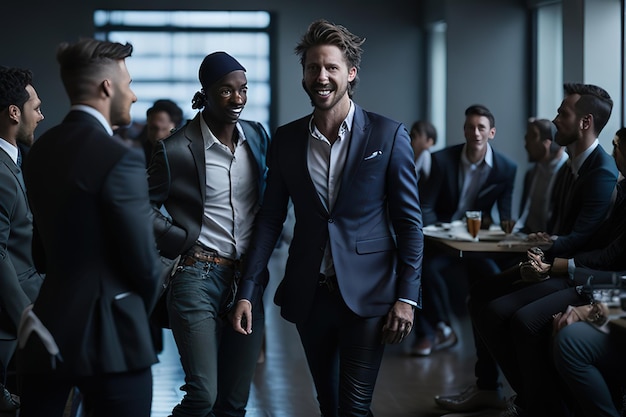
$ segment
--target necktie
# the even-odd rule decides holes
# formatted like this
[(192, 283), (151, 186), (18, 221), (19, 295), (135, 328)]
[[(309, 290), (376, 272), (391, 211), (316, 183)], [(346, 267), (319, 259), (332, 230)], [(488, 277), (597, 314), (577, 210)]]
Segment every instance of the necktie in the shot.
[(21, 168), (22, 162), (22, 157), (21, 152), (18, 147), (17, 164), (17, 165), (20, 169)]
[(577, 176), (572, 171), (569, 163), (565, 163), (561, 169), (560, 175), (556, 178), (555, 191), (558, 186), (558, 192), (553, 192), (554, 197), (556, 198), (553, 204), (553, 219), (554, 217), (553, 227), (550, 234), (559, 235), (571, 233), (571, 225), (566, 224), (566, 214), (570, 206), (571, 192)]

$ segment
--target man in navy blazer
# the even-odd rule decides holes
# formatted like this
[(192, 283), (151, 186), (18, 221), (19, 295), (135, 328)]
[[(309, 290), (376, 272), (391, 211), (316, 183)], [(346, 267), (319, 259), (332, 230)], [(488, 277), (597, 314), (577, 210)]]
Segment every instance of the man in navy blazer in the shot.
[(130, 107), (137, 99), (130, 87), (131, 79), (124, 60), (132, 53), (132, 45), (84, 38), (74, 44), (61, 44), (57, 53), (62, 79), (72, 105), (70, 111), (61, 123), (45, 132), (33, 145), (25, 162), (24, 178), (34, 219), (33, 254), (37, 269), (46, 273), (46, 277), (26, 323), (36, 324), (33, 313), (50, 333), (60, 351), (55, 359), (50, 357), (56, 351), (35, 333), (27, 333), (28, 326), (20, 327), (17, 362), (21, 401), (20, 416), (62, 416), (69, 393), (77, 386), (80, 390), (86, 415), (98, 416), (149, 417), (152, 403), (152, 366), (157, 360), (149, 328), (149, 317), (159, 291), (161, 270), (152, 226), (144, 154), (113, 136), (112, 127), (130, 124)]
[(386, 343), (398, 343), (411, 331), (414, 307), (420, 307), (420, 278), (422, 251), (421, 214), (417, 192), (417, 181), (408, 132), (402, 124), (364, 110), (351, 100), (360, 62), (362, 39), (341, 26), (321, 20), (312, 23), (296, 49), (303, 68), (303, 85), (314, 107), (314, 113), (279, 128), (274, 136), (268, 158), (268, 176), (266, 193), (257, 221), (233, 316), (235, 330), (245, 334), (253, 332), (251, 306), (259, 302), (267, 281), (264, 270), (281, 232), (291, 198), (295, 214), (295, 227), (284, 276), (275, 297), (284, 318), (296, 324), (313, 378), (322, 416), (371, 416), (370, 405), (376, 379)]
[(44, 277), (36, 271), (32, 254), (32, 237), (33, 231), (32, 214), (29, 208), (21, 168), (20, 142), (29, 146), (33, 142), (35, 128), (44, 118), (41, 109), (41, 102), (32, 84), (32, 74), (29, 70), (3, 67), (0, 70), (0, 368), (2, 372), (0, 387), (0, 412), (14, 411), (19, 405), (5, 387), (7, 379), (7, 369), (17, 346), (17, 332), (21, 316), (25, 308), (35, 300)]
[[(485, 106), (474, 105), (467, 108), (465, 113), (466, 119), (464, 126), (465, 143), (451, 146), (433, 153), (430, 179), (421, 185), (420, 192), (424, 225), (429, 225), (438, 222), (449, 222), (462, 219), (466, 210), (479, 210), (483, 212), (483, 217), (490, 216), (496, 202), (500, 220), (511, 219), (512, 198), (516, 167), (512, 160), (493, 149), (490, 145), (496, 134), (495, 120), (492, 114)], [(464, 157), (470, 167), (481, 171), (483, 177), (474, 179), (479, 181), (479, 187), (465, 202), (461, 200), (465, 186)], [(475, 125), (474, 119), (479, 120)], [(476, 169), (471, 165), (477, 165)]]

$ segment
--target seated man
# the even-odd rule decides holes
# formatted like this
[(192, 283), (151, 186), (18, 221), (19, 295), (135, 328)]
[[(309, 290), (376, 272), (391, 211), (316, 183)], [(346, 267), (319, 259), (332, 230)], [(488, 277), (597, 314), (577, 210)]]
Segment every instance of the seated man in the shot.
[[(626, 217), (625, 180), (618, 185), (617, 199), (610, 216), (593, 234), (585, 248), (569, 259), (557, 258), (548, 262), (540, 254), (529, 251), (529, 262), (522, 266), (522, 282), (510, 286), (519, 289), (489, 301), (480, 300), (482, 294), (490, 292), (485, 287), (503, 286), (507, 284), (489, 282), (477, 284), (476, 296), (469, 302), (472, 319), (480, 336), (499, 365), (512, 387), (518, 394), (512, 409), (520, 415), (520, 409), (532, 416), (556, 416), (563, 412), (564, 397), (557, 391), (558, 379), (552, 369), (551, 357), (547, 353), (552, 329), (550, 325), (554, 315), (565, 309), (569, 305), (578, 306), (589, 304), (589, 298), (579, 290), (591, 274), (587, 272), (581, 277), (577, 270), (584, 267), (602, 271), (626, 270)], [(626, 148), (626, 129), (621, 129), (617, 132), (614, 156), (620, 154), (619, 146)], [(611, 274), (595, 275), (592, 284), (611, 282)], [(616, 156), (617, 166), (621, 172), (626, 172), (626, 164)]]
[[(464, 127), (465, 143), (448, 147), (432, 154), (432, 163), (431, 174), (427, 181), (420, 181), (420, 196), (424, 221), (425, 225), (462, 219), (467, 210), (482, 210), (484, 224), (488, 226), (491, 211), (497, 203), (500, 219), (511, 219), (511, 211), (513, 187), (517, 166), (508, 158), (493, 149), (490, 144), (496, 135), (495, 119), (492, 113), (483, 105), (472, 105), (466, 109)], [(424, 296), (423, 311), (416, 311), (415, 330), (418, 337), (411, 354), (425, 356), (435, 350), (439, 350), (452, 346), (456, 343), (457, 337), (451, 326), (450, 313), (451, 309), (448, 292), (443, 274), (445, 268), (455, 265), (460, 265), (470, 271), (490, 271), (494, 273), (499, 271), (496, 264), (487, 259), (478, 259), (470, 260), (450, 256), (427, 244), (425, 248), (422, 277)]]
[(532, 164), (528, 169), (524, 179), (524, 183), (521, 201), (520, 216), (515, 225), (514, 232), (529, 233), (548, 230), (547, 226), (552, 211), (550, 198), (555, 181), (557, 173), (568, 159), (565, 149), (554, 140), (555, 129), (550, 120), (531, 118), (527, 124), (527, 129), (524, 138), (528, 161)]
[[(624, 371), (626, 367), (626, 357), (623, 353), (626, 346), (626, 334), (621, 327), (602, 326), (603, 320), (596, 321), (591, 308), (586, 306), (581, 312), (581, 307), (568, 307), (565, 312), (557, 314), (554, 320), (553, 359), (556, 370), (571, 397), (575, 403), (576, 409), (581, 411), (581, 415), (603, 417), (621, 417), (623, 406)], [(590, 271), (596, 277), (599, 271)], [(625, 275), (626, 271), (620, 271), (618, 275)]]
[[(553, 122), (557, 129), (555, 140), (560, 146), (566, 146), (571, 160), (560, 169), (552, 192), (553, 210), (548, 227), (550, 234), (542, 233), (535, 234), (542, 243), (551, 245), (546, 258), (551, 259), (555, 257), (570, 258), (590, 243), (590, 237), (605, 218), (610, 207), (617, 178), (615, 163), (599, 144), (597, 138), (609, 119), (613, 103), (607, 92), (595, 85), (573, 84), (564, 84), (565, 97)], [(493, 359), (475, 332), (477, 355), (475, 370), (477, 383), (459, 394), (435, 397), (435, 401), (442, 407), (454, 411), (469, 411), (494, 406), (495, 400), (502, 398), (498, 382), (498, 371)], [(520, 286), (520, 268), (513, 267), (493, 277), (480, 279), (480, 285), (473, 285), (470, 289), (470, 310), (484, 307), (488, 302), (513, 291)], [(550, 284), (544, 285), (522, 284), (535, 287), (531, 300), (520, 298), (505, 307), (513, 313), (527, 303), (561, 289), (566, 282), (557, 280)]]

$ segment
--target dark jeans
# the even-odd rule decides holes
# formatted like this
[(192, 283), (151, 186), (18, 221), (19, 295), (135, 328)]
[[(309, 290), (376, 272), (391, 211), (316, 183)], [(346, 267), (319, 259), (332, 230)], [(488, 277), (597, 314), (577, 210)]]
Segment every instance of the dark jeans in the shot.
[(21, 406), (19, 412), (20, 417), (63, 417), (69, 394), (76, 385), (82, 394), (82, 405), (85, 415), (92, 417), (150, 417), (152, 400), (152, 378), (151, 367), (144, 370), (122, 373), (98, 375), (89, 377), (63, 378), (50, 374), (21, 375), (19, 381)]
[(383, 355), (385, 345), (381, 343), (382, 327), (385, 317), (362, 318), (356, 315), (346, 306), (337, 288), (333, 292), (321, 285), (317, 290), (313, 308), (308, 320), (297, 325), (297, 327), (316, 389), (320, 409), (323, 417), (372, 416), (370, 408), (376, 380)]
[(181, 359), (181, 363), (185, 374), (185, 383), (182, 388), (186, 393), (181, 402), (173, 410), (173, 417), (204, 417), (208, 416), (225, 417), (244, 416), (249, 394), (251, 382), (264, 336), (264, 318), (262, 301), (254, 304), (253, 311), (253, 334), (243, 335), (235, 332), (226, 317), (228, 303), (232, 300), (234, 272), (232, 268), (204, 262), (197, 262), (191, 266), (186, 266), (174, 276), (168, 298), (168, 308), (171, 326)]

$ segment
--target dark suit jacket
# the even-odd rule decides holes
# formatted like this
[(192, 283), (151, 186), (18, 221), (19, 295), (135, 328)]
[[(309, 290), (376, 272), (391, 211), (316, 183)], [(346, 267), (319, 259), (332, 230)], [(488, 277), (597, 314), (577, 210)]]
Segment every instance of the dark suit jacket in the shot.
[(238, 297), (254, 301), (261, 294), (267, 282), (263, 272), (281, 232), (291, 197), (295, 213), (295, 226), (284, 277), (277, 297), (283, 317), (297, 324), (308, 318), (318, 283), (321, 263), (326, 243), (330, 243), (339, 288), (347, 306), (359, 316), (370, 317), (385, 315), (399, 297), (420, 302), (420, 282), (423, 241), (416, 175), (408, 133), (402, 124), (366, 111), (356, 104), (351, 141), (334, 209), (329, 213), (320, 199), (309, 174), (307, 159), (310, 115), (279, 128), (274, 136), (268, 159), (269, 170), (265, 198), (257, 219)]
[(44, 278), (37, 273), (32, 256), (32, 236), (33, 232), (32, 215), (28, 206), (25, 186), (20, 170), (15, 164), (9, 155), (0, 149), (0, 339), (14, 339), (17, 334), (17, 329), (23, 310), (34, 301)]
[[(424, 224), (429, 225), (438, 222), (450, 222), (458, 206), (460, 195), (459, 173), (461, 157), (464, 144), (459, 144), (448, 147), (432, 154), (432, 163), (431, 174), (428, 180), (422, 184), (420, 190)], [(493, 165), (485, 182), (481, 188), (473, 205), (475, 210), (480, 210), (484, 213), (491, 213), (493, 205), (497, 202), (500, 219), (511, 219), (512, 196), (517, 165), (505, 156), (493, 150)]]
[[(157, 144), (157, 148), (153, 154), (149, 169), (150, 198), (155, 210), (155, 231), (158, 247), (162, 256), (172, 259), (188, 251), (195, 243), (200, 233), (204, 211), (204, 203), (206, 196), (206, 169), (204, 144), (200, 128), (200, 112), (188, 124)], [(250, 151), (256, 164), (260, 204), (264, 190), (266, 171), (266, 156), (269, 145), (269, 137), (260, 123), (240, 120)], [(164, 205), (171, 218), (164, 216), (158, 209)]]
[[(587, 158), (578, 171), (578, 177), (571, 186), (569, 192), (569, 197), (564, 197), (564, 176), (570, 168), (568, 163), (563, 165), (557, 176), (553, 191), (553, 212), (548, 231), (559, 236), (547, 253), (548, 257), (556, 257), (569, 258), (586, 248), (593, 233), (606, 218), (612, 204), (618, 173), (615, 163), (612, 157), (599, 144)], [(561, 216), (558, 229), (554, 229), (557, 216)]]
[[(45, 132), (30, 150), (24, 176), (33, 215), (35, 228), (33, 252), (37, 268), (47, 274), (33, 310), (52, 334), (58, 344), (63, 361), (58, 370), (73, 376), (123, 372), (147, 368), (157, 361), (149, 329), (149, 316), (160, 287), (159, 278), (158, 254), (153, 233), (144, 158), (141, 152), (112, 137), (94, 117), (82, 111), (71, 111), (61, 124)], [(32, 335), (22, 352), (18, 351), (18, 371), (29, 373), (46, 372), (50, 367), (50, 360)]]
[(618, 192), (614, 206), (608, 219), (595, 229), (595, 231), (585, 246), (586, 250), (578, 253), (574, 256), (575, 265), (579, 267), (599, 270), (620, 271), (626, 270), (626, 191), (624, 188), (626, 184), (626, 180), (622, 180), (618, 188)]

